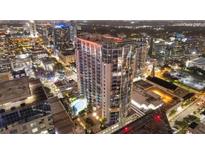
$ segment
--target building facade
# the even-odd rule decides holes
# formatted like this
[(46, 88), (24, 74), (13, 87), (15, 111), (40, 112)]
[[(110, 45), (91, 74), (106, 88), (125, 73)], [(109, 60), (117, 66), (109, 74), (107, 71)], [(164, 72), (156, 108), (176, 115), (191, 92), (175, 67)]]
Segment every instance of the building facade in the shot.
[(51, 109), (49, 104), (49, 100), (47, 97), (39, 80), (30, 80), (25, 77), (19, 79), (9, 80), (1, 82), (1, 86), (3, 87), (0, 91), (1, 96), (0, 101), (0, 134), (22, 134), (51, 133), (55, 133), (53, 122)]
[(65, 50), (67, 51), (63, 51), (59, 54), (59, 58), (66, 64), (64, 65), (69, 65), (73, 63), (75, 63), (76, 60), (75, 55), (75, 49), (71, 48), (73, 49)]
[(76, 37), (76, 29), (74, 25), (70, 23), (61, 23), (56, 25), (55, 25), (53, 33), (54, 45), (56, 50), (60, 52), (66, 50), (74, 45), (74, 41)]
[(11, 63), (9, 59), (0, 59), (0, 73), (2, 73), (7, 72), (11, 70)]
[(102, 113), (102, 117), (106, 119), (107, 123), (112, 124), (118, 122), (127, 116), (130, 106), (130, 98), (132, 82), (135, 70), (134, 59), (136, 49), (134, 45), (131, 43), (126, 42), (118, 38), (110, 37), (112, 36), (101, 35), (91, 36), (79, 37), (77, 40), (77, 46), (76, 53), (77, 63), (76, 61), (79, 87), (80, 91), (87, 99), (89, 103), (98, 108), (101, 108)]
[(136, 52), (136, 56), (135, 56), (136, 58), (135, 63), (136, 71), (135, 76), (139, 76), (143, 75), (143, 71), (144, 72), (146, 68), (146, 64), (148, 52), (148, 46), (146, 44), (142, 44), (144, 45), (140, 45), (137, 49)]

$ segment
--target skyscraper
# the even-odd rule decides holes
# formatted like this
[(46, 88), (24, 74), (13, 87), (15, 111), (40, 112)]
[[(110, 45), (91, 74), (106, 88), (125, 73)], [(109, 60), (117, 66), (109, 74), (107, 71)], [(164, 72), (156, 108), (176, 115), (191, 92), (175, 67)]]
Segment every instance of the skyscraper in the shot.
[(143, 44), (139, 46), (136, 51), (136, 58), (135, 62), (136, 72), (135, 76), (139, 76), (142, 75), (145, 69), (147, 58), (148, 52), (148, 48), (147, 44)]
[(70, 23), (59, 23), (61, 24), (56, 24), (54, 28), (54, 33), (53, 35), (55, 47), (59, 52), (64, 51), (71, 47), (73, 47), (75, 38), (76, 38), (76, 29), (74, 25)]
[(97, 35), (86, 34), (88, 35), (80, 36), (77, 40), (76, 56), (77, 58), (77, 68), (79, 84), (80, 91), (87, 99), (89, 103), (96, 107), (101, 109), (102, 113), (102, 117), (106, 119), (107, 123), (112, 124), (118, 122), (127, 116), (129, 110), (132, 81), (134, 75), (135, 67), (134, 63), (135, 57), (135, 45), (131, 42), (127, 42), (119, 38), (112, 37), (107, 35)]
[(27, 23), (29, 27), (30, 35), (32, 37), (36, 37), (37, 35), (36, 25), (35, 21), (31, 20), (31, 21), (28, 22), (30, 23)]

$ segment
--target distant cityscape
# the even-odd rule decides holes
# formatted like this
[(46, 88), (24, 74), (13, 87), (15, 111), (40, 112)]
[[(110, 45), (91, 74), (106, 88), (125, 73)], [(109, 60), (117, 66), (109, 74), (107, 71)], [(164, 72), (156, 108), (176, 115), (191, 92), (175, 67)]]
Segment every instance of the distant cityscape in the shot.
[(24, 20), (18, 21), (0, 21), (0, 134), (205, 134), (205, 128), (205, 21), (173, 21), (158, 21), (100, 20), (75, 20), (67, 21), (62, 20), (28, 21)]

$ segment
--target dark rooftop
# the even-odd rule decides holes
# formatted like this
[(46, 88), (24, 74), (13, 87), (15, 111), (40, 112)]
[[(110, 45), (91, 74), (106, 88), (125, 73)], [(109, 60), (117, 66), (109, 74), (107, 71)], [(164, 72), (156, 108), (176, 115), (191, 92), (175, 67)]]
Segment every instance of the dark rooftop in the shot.
[(168, 82), (164, 80), (157, 77), (154, 77), (148, 76), (147, 79), (148, 80), (163, 87), (164, 87), (173, 91), (177, 89), (175, 88), (179, 87), (170, 82)]
[(135, 86), (139, 86), (141, 88), (145, 89), (149, 88), (153, 86), (152, 84), (143, 80), (138, 80), (140, 81), (136, 81), (134, 84)]
[(69, 49), (71, 50), (63, 50), (61, 53), (62, 55), (67, 56), (71, 55), (75, 55), (75, 50), (73, 49)]
[(53, 98), (51, 98), (50, 102), (51, 108), (53, 119), (54, 125), (57, 132), (57, 133), (62, 134), (69, 134), (74, 133), (74, 124), (69, 115), (65, 109), (62, 103), (55, 97)]
[(149, 112), (149, 113), (133, 122), (127, 125), (119, 130), (113, 133), (116, 134), (172, 134), (172, 130), (170, 126), (167, 118), (166, 115), (165, 111), (164, 111), (161, 109), (157, 109), (157, 110)]
[(193, 122), (188, 126), (193, 129), (197, 127), (199, 125), (195, 122)]
[(96, 43), (100, 43), (101, 44), (103, 42), (109, 42), (118, 43), (123, 42), (123, 39), (122, 38), (114, 37), (110, 35), (106, 34), (102, 35), (103, 34), (95, 34), (95, 35), (87, 33), (83, 33), (85, 34), (81, 34), (78, 39), (80, 40), (89, 41)]
[(32, 106), (28, 105), (30, 106), (21, 107), (20, 109), (15, 109), (9, 112), (7, 112), (1, 113), (0, 120), (0, 128), (5, 127), (9, 125), (17, 122), (22, 123), (24, 123), (32, 120), (46, 115), (50, 113), (50, 106), (47, 104), (43, 102), (37, 102), (39, 103), (35, 104)]
[(0, 104), (2, 104), (13, 101), (17, 101), (28, 97), (29, 95), (30, 97), (30, 90), (29, 85), (28, 78), (24, 77), (24, 78), (17, 79), (4, 81), (0, 82)]
[(182, 98), (185, 100), (189, 99), (195, 95), (194, 93), (189, 93)]

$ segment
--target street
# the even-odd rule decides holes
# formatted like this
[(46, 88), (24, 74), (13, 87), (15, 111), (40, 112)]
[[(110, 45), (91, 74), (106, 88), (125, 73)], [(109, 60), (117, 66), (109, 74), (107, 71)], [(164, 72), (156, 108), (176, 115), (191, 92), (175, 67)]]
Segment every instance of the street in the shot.
[(188, 106), (182, 111), (177, 114), (173, 117), (169, 118), (170, 126), (173, 127), (175, 123), (175, 121), (179, 120), (177, 121), (179, 121), (183, 119), (185, 117), (189, 115), (195, 111), (196, 111), (201, 107), (196, 103), (200, 101), (201, 101), (201, 97), (198, 97), (197, 99)]

